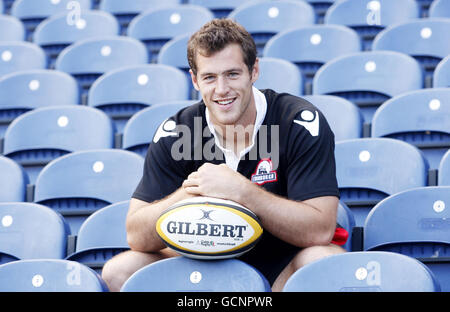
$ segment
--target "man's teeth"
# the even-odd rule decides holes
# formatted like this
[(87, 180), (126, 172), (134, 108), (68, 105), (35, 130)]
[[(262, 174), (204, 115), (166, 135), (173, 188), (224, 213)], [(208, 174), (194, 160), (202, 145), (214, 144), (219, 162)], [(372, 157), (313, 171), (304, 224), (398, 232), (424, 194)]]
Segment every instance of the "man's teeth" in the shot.
[(221, 105), (226, 105), (231, 103), (231, 101), (232, 103), (234, 99), (228, 99), (226, 100), (217, 100), (216, 102)]

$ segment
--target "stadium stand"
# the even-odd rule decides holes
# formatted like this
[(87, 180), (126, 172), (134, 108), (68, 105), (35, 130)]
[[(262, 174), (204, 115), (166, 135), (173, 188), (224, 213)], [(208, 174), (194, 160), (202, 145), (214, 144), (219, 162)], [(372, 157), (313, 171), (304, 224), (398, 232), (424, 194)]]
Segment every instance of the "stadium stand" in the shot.
[(25, 201), (26, 197), (26, 189), (29, 179), (25, 171), (21, 166), (11, 159), (0, 155), (0, 172), (2, 173), (0, 176), (0, 202), (20, 202)]
[(372, 137), (387, 137), (401, 140), (414, 145), (420, 149), (423, 153), (428, 162), (430, 169), (438, 169), (441, 159), (450, 147), (450, 88), (433, 88), (407, 92), (392, 98), (381, 105), (377, 110), (373, 118), (372, 125)]
[(434, 0), (431, 4), (429, 8), (429, 17), (434, 18), (436, 17), (441, 18), (439, 17), (446, 18), (450, 18), (450, 2), (446, 0)]
[(335, 58), (324, 65), (317, 71), (313, 81), (313, 94), (325, 94), (341, 96), (351, 101), (360, 107), (365, 123), (370, 123), (375, 111), (383, 102), (392, 97), (401, 93), (414, 90), (421, 89), (423, 85), (423, 79), (422, 70), (418, 62), (412, 57), (402, 53), (391, 51), (371, 51), (349, 54)]
[(445, 154), (442, 158), (439, 168), (438, 173), (438, 185), (441, 186), (450, 186), (450, 150), (445, 153)]
[(229, 259), (204, 261), (192, 259), (185, 257), (176, 257), (158, 261), (144, 267), (133, 274), (125, 283), (121, 289), (122, 292), (150, 292), (173, 291), (195, 291), (248, 292), (271, 292), (270, 285), (262, 274), (251, 266), (237, 259)]
[(450, 291), (450, 277), (448, 273), (450, 268), (449, 253), (450, 240), (448, 234), (448, 227), (449, 211), (446, 207), (450, 201), (450, 186), (437, 186), (417, 188), (394, 194), (377, 204), (368, 215), (364, 227), (364, 250), (370, 250), (387, 251), (399, 253), (416, 258), (428, 266), (438, 279), (443, 291)]
[(111, 120), (106, 114), (99, 110), (91, 107), (72, 105), (74, 106), (54, 106), (36, 109), (23, 114), (12, 122), (5, 133), (4, 144), (4, 155), (14, 160), (22, 166), (28, 174), (31, 184), (34, 184), (39, 173), (51, 160), (71, 152), (94, 149), (105, 149), (114, 147), (114, 128)]
[(0, 266), (0, 280), (8, 280), (8, 283), (0, 283), (0, 291), (3, 292), (108, 292), (108, 287), (98, 274), (94, 271), (80, 263), (72, 261), (57, 259), (33, 259), (31, 260), (23, 260), (7, 263)]
[(251, 0), (186, 0), (186, 3), (194, 5), (198, 5), (204, 7), (208, 9), (213, 13), (215, 18), (224, 18), (228, 16), (234, 9), (246, 2), (248, 2)]
[(21, 21), (13, 16), (6, 15), (2, 15), (0, 10), (0, 41), (23, 41), (25, 38), (25, 29)]
[(118, 69), (109, 71), (97, 79), (89, 90), (88, 105), (102, 110), (110, 116), (114, 121), (118, 132), (121, 133), (128, 119), (138, 111), (151, 105), (178, 100), (189, 100), (189, 82), (185, 74), (180, 70), (171, 66), (159, 64), (144, 64), (140, 65), (122, 67)]
[(0, 203), (0, 217), (1, 221), (0, 230), (0, 264), (6, 263), (12, 261), (27, 259), (62, 259), (66, 256), (67, 238), (70, 233), (69, 227), (62, 216), (51, 209), (45, 206), (33, 203), (19, 202), (9, 202), (7, 203)]
[(433, 75), (433, 86), (434, 88), (445, 87), (450, 87), (450, 55), (446, 57), (437, 65)]
[(359, 37), (355, 31), (350, 28), (339, 25), (312, 25), (310, 26), (304, 26), (290, 30), (280, 32), (271, 38), (266, 44), (262, 53), (263, 57), (272, 57), (284, 59), (297, 65), (300, 69), (303, 75), (304, 85), (304, 94), (312, 94), (312, 81), (317, 70), (325, 63), (339, 56), (351, 53), (355, 53), (361, 51), (361, 43)]
[(83, 221), (91, 214), (97, 210), (111, 204), (129, 199), (137, 185), (142, 174), (144, 159), (138, 155), (127, 151), (115, 149), (96, 149), (92, 150), (75, 152), (60, 157), (52, 161), (42, 169), (35, 182), (34, 202), (45, 205), (61, 213), (70, 225), (72, 234), (76, 235)]
[(17, 71), (31, 69), (45, 69), (47, 65), (45, 53), (38, 45), (28, 42), (12, 41), (0, 42), (0, 80), (5, 75)]
[(440, 292), (441, 290), (439, 283), (431, 271), (424, 265), (420, 262), (410, 257), (395, 253), (385, 252), (353, 252), (335, 255), (324, 258), (303, 267), (294, 273), (288, 280), (283, 290), (285, 292), (405, 292)]

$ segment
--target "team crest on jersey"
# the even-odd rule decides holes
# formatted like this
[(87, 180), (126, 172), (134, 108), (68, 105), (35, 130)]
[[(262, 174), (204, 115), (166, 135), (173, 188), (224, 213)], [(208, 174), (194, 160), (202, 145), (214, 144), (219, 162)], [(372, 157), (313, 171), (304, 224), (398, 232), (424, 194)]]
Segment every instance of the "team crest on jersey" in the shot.
[(269, 182), (273, 182), (277, 181), (277, 173), (273, 168), (271, 159), (262, 159), (258, 164), (255, 172), (251, 177), (251, 181), (259, 185), (262, 185)]

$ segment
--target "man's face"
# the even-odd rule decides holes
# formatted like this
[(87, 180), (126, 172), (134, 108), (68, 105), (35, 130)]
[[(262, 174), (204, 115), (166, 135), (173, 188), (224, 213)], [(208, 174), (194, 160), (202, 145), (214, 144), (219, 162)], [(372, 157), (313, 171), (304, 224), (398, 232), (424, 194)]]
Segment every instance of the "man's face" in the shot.
[(197, 65), (197, 74), (195, 77), (192, 72), (190, 73), (195, 89), (201, 92), (203, 100), (209, 111), (211, 121), (218, 126), (235, 125), (240, 124), (246, 126), (250, 123), (254, 123), (255, 111), (252, 84), (257, 80), (259, 70), (258, 61), (256, 61), (251, 74), (244, 62), (242, 51), (238, 44), (230, 44), (222, 50), (212, 55), (207, 57), (197, 53), (196, 59)]

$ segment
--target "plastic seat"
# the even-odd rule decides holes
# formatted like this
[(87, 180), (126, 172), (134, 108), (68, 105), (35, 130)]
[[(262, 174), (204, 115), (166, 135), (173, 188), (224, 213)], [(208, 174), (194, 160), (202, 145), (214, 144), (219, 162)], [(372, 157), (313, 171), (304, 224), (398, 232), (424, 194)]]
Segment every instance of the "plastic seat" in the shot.
[(129, 204), (128, 200), (107, 206), (95, 212), (84, 221), (79, 230), (76, 242), (76, 251), (65, 259), (79, 262), (84, 264), (95, 270), (100, 274), (103, 267), (106, 262), (118, 253), (129, 249), (127, 239), (125, 223)]
[(94, 38), (98, 38), (114, 36), (119, 34), (119, 25), (114, 16), (106, 12), (97, 11), (82, 11), (79, 17), (79, 20), (68, 23), (68, 17), (66, 12), (54, 15), (46, 19), (38, 25), (33, 35), (33, 42), (41, 46), (46, 52), (48, 59), (48, 68), (53, 68), (56, 58), (63, 49), (73, 43), (83, 39)]
[(57, 158), (44, 167), (38, 176), (35, 184), (34, 201), (50, 207), (61, 213), (66, 219), (70, 225), (72, 234), (76, 235), (83, 221), (91, 214), (97, 210), (113, 203), (130, 199), (142, 175), (144, 161), (142, 157), (127, 151), (115, 149), (94, 150), (74, 152)]
[(214, 260), (208, 261), (196, 260), (184, 257), (176, 257), (158, 261), (144, 267), (133, 274), (125, 283), (120, 290), (123, 292), (165, 292), (184, 291), (231, 292), (270, 292), (270, 286), (266, 279), (259, 271), (247, 264), (237, 259)]
[(386, 0), (348, 0), (346, 1), (336, 1), (327, 11), (324, 18), (324, 24), (338, 24), (350, 27), (357, 31), (361, 39), (362, 45), (362, 50), (367, 51), (372, 49), (372, 43), (376, 35), (383, 29), (388, 26), (407, 21), (412, 19), (419, 18), (419, 4), (414, 0), (400, 0), (396, 1)]
[(436, 66), (433, 76), (433, 86), (434, 88), (445, 87), (450, 87), (450, 55), (446, 57)]
[(312, 94), (312, 81), (317, 70), (325, 63), (339, 56), (347, 54), (361, 51), (361, 44), (359, 36), (353, 29), (340, 25), (312, 25), (310, 26), (304, 26), (290, 30), (281, 32), (270, 39), (265, 46), (263, 53), (263, 57), (274, 57), (287, 60), (297, 65), (303, 74), (305, 94)]
[(277, 92), (281, 93), (285, 92), (294, 95), (299, 96), (303, 94), (303, 88), (302, 75), (299, 69), (292, 63), (286, 60), (269, 57), (263, 57), (259, 59), (259, 76), (257, 80), (254, 84), (255, 87), (259, 89), (272, 89)]
[(145, 43), (147, 47), (150, 62), (155, 64), (160, 49), (166, 42), (175, 37), (183, 34), (192, 33), (196, 31), (207, 22), (214, 17), (211, 11), (203, 7), (194, 5), (183, 4), (183, 5), (164, 7), (149, 10), (137, 16), (131, 21), (127, 30), (127, 36), (135, 38)]
[(349, 207), (343, 202), (341, 201), (340, 200), (338, 206), (337, 223), (348, 232), (349, 236), (347, 242), (342, 247), (348, 251), (352, 251), (352, 231), (355, 225), (355, 219), (353, 213)]
[(15, 119), (6, 130), (4, 141), (4, 155), (16, 161), (25, 169), (30, 179), (30, 183), (34, 184), (39, 173), (51, 160), (74, 151), (110, 148), (114, 148), (114, 127), (109, 117), (101, 111), (91, 107), (75, 106), (54, 106), (36, 109), (26, 113)]
[(86, 266), (76, 262), (64, 260), (50, 259), (35, 259), (31, 260), (24, 260), (11, 262), (0, 266), (0, 280), (9, 281), (6, 283), (0, 283), (0, 291), (5, 292), (109, 292), (108, 288), (105, 283), (97, 273)]
[(25, 38), (25, 29), (21, 21), (13, 16), (5, 15), (1, 15), (1, 9), (0, 11), (0, 41), (23, 41)]
[(235, 9), (239, 6), (246, 2), (248, 2), (251, 0), (187, 0), (187, 3), (194, 5), (198, 5), (204, 7), (208, 9), (213, 13), (216, 18), (225, 18)]
[(55, 66), (56, 69), (70, 74), (76, 78), (80, 86), (83, 105), (87, 103), (87, 96), (89, 89), (95, 80), (103, 74), (109, 71), (122, 67), (135, 65), (146, 64), (148, 60), (147, 52), (144, 45), (139, 41), (132, 38), (118, 36), (100, 39), (98, 38), (93, 38), (81, 40), (67, 47), (61, 52), (57, 58)]
[(0, 155), (0, 173), (1, 171), (0, 180), (0, 202), (22, 202), (26, 200), (26, 189), (29, 179), (25, 171), (21, 166), (11, 159)]
[(433, 73), (438, 63), (450, 53), (450, 46), (448, 43), (450, 40), (450, 20), (446, 19), (431, 19), (427, 18), (394, 25), (385, 29), (378, 34), (373, 42), (373, 50), (389, 50), (401, 52), (413, 56), (421, 64), (425, 74), (425, 87), (432, 87), (432, 79)]
[(123, 128), (127, 120), (134, 114), (142, 109), (155, 104), (177, 100), (189, 100), (189, 82), (185, 74), (180, 70), (171, 66), (159, 64), (146, 64), (140, 65), (123, 67), (108, 72), (97, 79), (89, 90), (88, 105), (102, 110), (110, 116), (114, 121), (118, 132), (122, 133)]
[(0, 232), (0, 263), (4, 263), (21, 259), (40, 259), (44, 258), (53, 259), (62, 259), (66, 257), (67, 238), (70, 233), (69, 227), (62, 216), (51, 209), (45, 206), (33, 203), (15, 202), (9, 202), (7, 203), (0, 203), (0, 217), (1, 221)]
[(270, 38), (279, 32), (305, 25), (312, 25), (315, 21), (315, 16), (314, 9), (308, 3), (303, 1), (283, 0), (277, 1), (259, 0), (242, 4), (233, 10), (228, 16), (243, 26), (253, 37), (257, 47), (258, 55), (261, 56), (265, 45)]
[(382, 104), (375, 113), (372, 124), (372, 137), (387, 137), (401, 140), (414, 145), (420, 149), (426, 158), (431, 169), (438, 169), (441, 159), (450, 147), (450, 104), (450, 88), (432, 88), (404, 93), (389, 100)]
[(424, 265), (415, 259), (400, 254), (388, 252), (350, 252), (326, 257), (305, 266), (298, 270), (288, 279), (283, 290), (285, 292), (440, 292), (441, 290), (439, 283), (433, 273)]
[(429, 17), (433, 18), (437, 17), (450, 18), (450, 4), (448, 1), (444, 0), (434, 0), (431, 4), (429, 10)]
[(446, 225), (450, 215), (449, 210), (444, 208), (450, 203), (450, 186), (416, 188), (392, 195), (376, 205), (367, 217), (364, 228), (364, 249), (395, 252), (416, 258), (424, 263), (433, 271), (439, 282), (443, 291), (450, 291), (450, 275), (448, 274), (450, 267), (449, 257), (450, 253), (450, 238), (448, 234)]
[(15, 42), (7, 41), (9, 42), (0, 42), (0, 79), (7, 74), (22, 70), (37, 69), (45, 69), (47, 64), (45, 53), (38, 45), (28, 42), (15, 41)]
[(450, 150), (443, 155), (442, 160), (441, 160), (438, 172), (438, 185), (441, 186), (450, 186)]
[(363, 226), (365, 218), (373, 206), (385, 197), (399, 192), (408, 189), (427, 185), (428, 166), (421, 152), (416, 147), (402, 141), (388, 138), (363, 138), (337, 142), (335, 150), (337, 180), (342, 201), (347, 204), (354, 214), (356, 226)]
[(350, 139), (362, 138), (362, 133), (363, 117), (358, 107), (351, 102), (341, 97), (328, 95), (310, 95), (302, 97), (317, 107), (325, 116), (335, 136), (335, 141), (340, 141)]
[(319, 69), (316, 74), (313, 81), (313, 94), (325, 94), (341, 96), (351, 101), (360, 107), (365, 122), (370, 123), (376, 109), (386, 100), (401, 93), (414, 90), (421, 89), (423, 85), (423, 79), (422, 70), (418, 62), (410, 56), (398, 52), (390, 51), (374, 51), (372, 52), (361, 52), (347, 55), (336, 58), (328, 62)]

